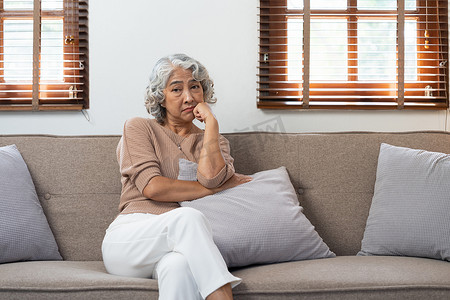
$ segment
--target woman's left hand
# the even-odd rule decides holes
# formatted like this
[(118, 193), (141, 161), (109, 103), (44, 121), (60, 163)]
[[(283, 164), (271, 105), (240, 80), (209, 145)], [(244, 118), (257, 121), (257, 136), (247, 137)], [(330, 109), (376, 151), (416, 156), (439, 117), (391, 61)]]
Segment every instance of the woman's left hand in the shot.
[(197, 104), (193, 111), (194, 117), (201, 122), (205, 122), (205, 123), (210, 119), (214, 119), (215, 121), (215, 117), (211, 110), (210, 106), (205, 102), (200, 102), (202, 103)]
[(235, 174), (227, 181), (221, 186), (217, 188), (211, 190), (215, 193), (228, 189), (232, 188), (245, 183), (252, 181), (254, 179), (250, 176), (237, 173), (233, 173)]

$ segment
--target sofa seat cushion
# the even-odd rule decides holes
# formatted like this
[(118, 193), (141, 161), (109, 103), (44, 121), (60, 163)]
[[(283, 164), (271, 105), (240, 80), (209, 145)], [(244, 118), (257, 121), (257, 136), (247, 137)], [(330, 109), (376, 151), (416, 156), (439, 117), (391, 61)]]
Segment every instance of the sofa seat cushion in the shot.
[[(242, 278), (243, 282), (234, 289), (235, 300), (253, 299), (337, 299), (443, 299), (450, 294), (450, 262), (422, 258), (371, 256), (367, 257), (339, 256), (335, 258), (291, 262), (268, 265), (256, 266), (233, 270), (233, 274)], [(53, 261), (39, 262), (14, 263), (0, 265), (0, 299), (147, 299), (158, 299), (157, 280), (123, 277), (107, 274), (101, 261), (72, 262), (68, 261)]]
[(234, 275), (243, 279), (242, 283), (234, 289), (235, 299), (257, 300), (282, 299), (379, 299), (447, 299), (450, 294), (450, 263), (431, 259), (422, 258), (379, 256), (370, 257), (350, 256), (340, 256), (333, 258), (292, 262), (250, 267), (233, 271)]
[(50, 299), (125, 299), (158, 299), (158, 288), (156, 280), (149, 279), (122, 277), (109, 274), (106, 271), (102, 261), (35, 261), (31, 262), (20, 262), (0, 265), (0, 299), (35, 299), (39, 300)]

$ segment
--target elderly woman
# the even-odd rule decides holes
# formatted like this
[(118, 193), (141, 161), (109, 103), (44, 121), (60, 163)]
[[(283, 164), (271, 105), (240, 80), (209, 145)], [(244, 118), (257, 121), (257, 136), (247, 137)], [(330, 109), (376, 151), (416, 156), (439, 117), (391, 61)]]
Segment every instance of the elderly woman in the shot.
[[(156, 119), (132, 118), (125, 123), (122, 137), (117, 148), (117, 154), (121, 172), (122, 190), (119, 208), (120, 213), (107, 230), (102, 247), (104, 263), (109, 273), (117, 275), (158, 279), (160, 299), (232, 299), (232, 288), (241, 282), (230, 273), (218, 249), (214, 243), (208, 221), (201, 213), (191, 208), (181, 208), (177, 202), (197, 199), (250, 181), (251, 177), (235, 173), (228, 141), (220, 135), (218, 122), (207, 103), (215, 102), (213, 84), (204, 66), (197, 61), (185, 55), (178, 54), (160, 59), (152, 71), (146, 97), (146, 108)], [(198, 164), (196, 181), (178, 180), (180, 162), (190, 161)], [(193, 124), (194, 118), (204, 123), (206, 129), (202, 130)]]

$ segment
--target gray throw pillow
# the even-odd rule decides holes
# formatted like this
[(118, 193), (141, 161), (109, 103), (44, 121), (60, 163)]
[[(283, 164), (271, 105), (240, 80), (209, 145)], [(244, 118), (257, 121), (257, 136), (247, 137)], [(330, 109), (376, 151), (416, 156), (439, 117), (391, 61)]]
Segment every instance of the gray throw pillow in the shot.
[(424, 151), (382, 144), (380, 149), (374, 194), (362, 244), (362, 248), (358, 255), (390, 255), (424, 257), (450, 261), (450, 154)]
[(33, 260), (61, 260), (57, 245), (37, 196), (34, 185), (26, 164), (15, 145), (0, 147), (0, 203), (1, 207), (0, 212), (0, 263)]
[(302, 212), (303, 208), (299, 204), (295, 191), (291, 183), (285, 167), (281, 167), (277, 169), (259, 172), (253, 175), (252, 181), (224, 191), (192, 201), (184, 201), (179, 204), (184, 207), (192, 207), (202, 212), (210, 222), (212, 228), (214, 240), (228, 266), (237, 267), (255, 264), (275, 263), (280, 262), (335, 257), (316, 231), (314, 227)]

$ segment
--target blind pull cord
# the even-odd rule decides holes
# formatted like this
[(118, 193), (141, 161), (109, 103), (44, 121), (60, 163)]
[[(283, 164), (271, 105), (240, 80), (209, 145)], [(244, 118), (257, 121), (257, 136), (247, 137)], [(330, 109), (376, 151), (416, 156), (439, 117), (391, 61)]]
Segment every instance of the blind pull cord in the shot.
[(91, 122), (89, 113), (86, 109), (82, 109), (81, 112), (87, 121), (90, 122), (90, 120)]

